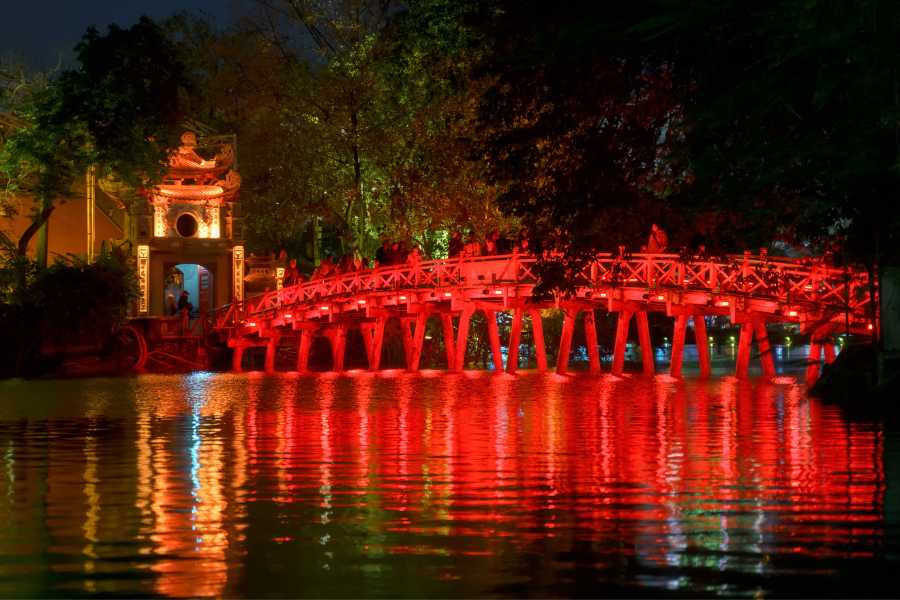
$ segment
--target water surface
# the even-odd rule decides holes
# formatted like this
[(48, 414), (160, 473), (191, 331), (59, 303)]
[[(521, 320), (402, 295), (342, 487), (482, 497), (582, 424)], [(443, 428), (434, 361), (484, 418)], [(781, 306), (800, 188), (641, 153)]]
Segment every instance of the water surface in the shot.
[(894, 595), (900, 543), (900, 434), (885, 423), (848, 421), (837, 408), (807, 397), (801, 384), (724, 380), (677, 382), (668, 378), (521, 375), (362, 372), (339, 376), (201, 374), (73, 381), (0, 382), (0, 596), (152, 595), (173, 596), (452, 596), (691, 595)]

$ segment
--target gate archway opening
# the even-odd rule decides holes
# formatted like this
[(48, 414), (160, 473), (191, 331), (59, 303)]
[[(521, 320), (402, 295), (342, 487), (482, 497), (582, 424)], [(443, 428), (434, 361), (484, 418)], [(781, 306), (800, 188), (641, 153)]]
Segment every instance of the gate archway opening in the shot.
[(177, 304), (183, 290), (188, 293), (188, 300), (192, 306), (192, 318), (202, 312), (209, 312), (213, 310), (215, 301), (214, 278), (212, 270), (203, 265), (195, 263), (181, 263), (173, 265), (167, 272), (165, 295), (165, 314), (172, 316), (177, 312)]

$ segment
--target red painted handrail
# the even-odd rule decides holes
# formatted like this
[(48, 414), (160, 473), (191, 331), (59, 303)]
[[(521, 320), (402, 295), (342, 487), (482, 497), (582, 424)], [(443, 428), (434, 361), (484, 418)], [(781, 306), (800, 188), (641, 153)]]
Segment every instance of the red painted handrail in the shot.
[[(855, 318), (864, 319), (870, 299), (868, 274), (863, 270), (838, 268), (796, 260), (737, 255), (717, 259), (685, 260), (676, 254), (633, 254), (622, 258), (609, 254), (600, 254), (579, 274), (577, 284), (579, 297), (601, 289), (637, 288), (650, 292), (703, 292), (716, 296), (731, 296), (773, 301), (783, 305), (802, 306), (805, 311), (826, 310), (852, 314)], [(505, 295), (514, 289), (516, 297), (527, 297), (537, 281), (534, 266), (538, 259), (530, 255), (513, 254), (425, 261), (417, 264), (404, 264), (329, 276), (248, 298), (243, 305), (223, 307), (216, 316), (215, 327), (223, 328), (289, 311), (308, 310), (320, 305), (404, 292), (417, 293), (430, 290), (442, 295), (489, 287)]]

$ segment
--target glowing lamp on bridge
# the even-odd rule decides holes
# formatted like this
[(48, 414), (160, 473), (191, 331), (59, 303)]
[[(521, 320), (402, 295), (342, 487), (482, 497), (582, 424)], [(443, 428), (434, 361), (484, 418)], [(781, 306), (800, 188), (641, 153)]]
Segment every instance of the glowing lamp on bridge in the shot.
[(870, 322), (867, 326), (867, 330), (871, 331), (874, 330), (874, 325), (871, 323)]
[(367, 300), (361, 299), (357, 301), (358, 306), (359, 305), (365, 305)]
[(798, 312), (797, 310), (788, 310), (786, 314), (789, 317), (797, 317), (799, 313)]
[(607, 293), (605, 292), (600, 292), (599, 297), (601, 298), (605, 298), (607, 297)]
[(252, 328), (256, 327), (256, 322), (254, 321), (249, 321), (245, 324), (248, 328)]
[(720, 307), (726, 307), (730, 306), (730, 302), (726, 300), (720, 300), (715, 302), (715, 306)]
[(284, 318), (287, 320), (293, 319), (291, 318), (293, 317), (291, 313), (288, 313), (284, 315)]
[(494, 292), (495, 295), (502, 295), (503, 293), (504, 292), (500, 289), (496, 289)]
[(406, 301), (408, 296), (402, 295), (398, 297), (400, 301)]
[(656, 299), (659, 301), (663, 301), (665, 300), (665, 296), (663, 295), (657, 295)]
[(329, 310), (329, 306), (325, 305), (320, 306), (320, 308), (321, 311), (325, 311)]
[(452, 293), (450, 292), (444, 292), (444, 297), (452, 297)]

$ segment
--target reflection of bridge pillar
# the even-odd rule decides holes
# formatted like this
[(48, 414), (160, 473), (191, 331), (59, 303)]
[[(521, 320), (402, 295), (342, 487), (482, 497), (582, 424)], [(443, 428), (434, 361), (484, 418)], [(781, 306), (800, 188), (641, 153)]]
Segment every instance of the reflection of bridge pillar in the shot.
[(465, 366), (465, 362), (467, 346), (467, 340), (471, 318), (474, 311), (473, 306), (466, 304), (460, 314), (455, 347), (455, 355), (454, 370), (461, 371)]
[(565, 374), (567, 370), (574, 330), (574, 325), (577, 314), (577, 309), (563, 309), (564, 316), (562, 330), (558, 350), (556, 370), (558, 374)]
[(710, 377), (711, 372), (709, 348), (706, 324), (704, 316), (700, 314), (696, 314), (693, 318), (695, 343), (697, 347), (698, 358), (701, 378), (706, 378)]
[(683, 356), (687, 323), (687, 316), (683, 314), (676, 315), (672, 340), (670, 367), (670, 376), (678, 378), (682, 377), (682, 372)]
[(627, 341), (629, 324), (632, 316), (632, 311), (627, 309), (623, 309), (618, 314), (612, 367), (611, 372), (615, 375), (622, 375), (624, 367), (624, 358)]
[(440, 315), (441, 319), (447, 364), (447, 369), (451, 371), (455, 369), (455, 360), (456, 362), (454, 332), (452, 319), (452, 315), (449, 313), (443, 313)]
[(486, 319), (489, 341), (492, 355), (494, 370), (497, 372), (503, 372), (503, 365), (496, 311), (490, 310), (483, 310)]
[(522, 309), (516, 307), (513, 311), (508, 350), (506, 369), (507, 373), (515, 373), (518, 367), (519, 347), (521, 337), (522, 321)]
[(591, 306), (584, 310), (583, 317), (583, 323), (588, 354), (589, 362), (589, 373), (597, 373), (601, 371), (600, 364), (594, 310)]
[(760, 360), (764, 376), (770, 378), (775, 377), (776, 373), (773, 354), (765, 322), (761, 320), (755, 320), (754, 326), (757, 345), (760, 355)]
[(644, 375), (653, 375), (655, 372), (654, 355), (649, 328), (648, 316), (646, 310), (636, 311), (636, 318), (639, 340), (642, 352), (642, 367)]
[(741, 324), (740, 334), (737, 353), (735, 375), (738, 379), (745, 379), (748, 375), (751, 347), (754, 332), (753, 322), (747, 321)]
[(332, 370), (336, 372), (342, 372), (344, 369), (344, 363), (346, 343), (347, 329), (346, 325), (341, 324), (325, 332), (329, 340), (331, 345), (333, 363)]
[(529, 311), (532, 322), (533, 341), (535, 346), (535, 353), (538, 372), (545, 372), (547, 369), (546, 348), (543, 332), (542, 318), (539, 310), (534, 309)]

